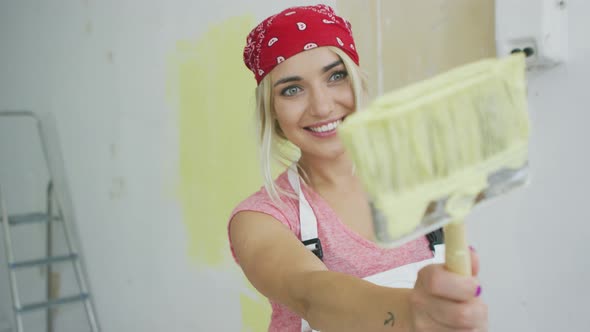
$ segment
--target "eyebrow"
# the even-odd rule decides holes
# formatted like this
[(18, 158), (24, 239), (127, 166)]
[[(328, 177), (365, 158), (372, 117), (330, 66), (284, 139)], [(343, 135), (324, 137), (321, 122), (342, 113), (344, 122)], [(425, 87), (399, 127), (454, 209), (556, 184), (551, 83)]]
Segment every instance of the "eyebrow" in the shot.
[[(288, 76), (290, 77), (285, 77), (278, 80), (277, 80), (273, 86), (275, 87), (281, 84), (282, 84), (295, 81), (301, 81), (303, 77), (297, 76)], [(325, 73), (334, 68), (344, 63), (343, 62), (340, 58), (339, 60), (327, 65), (322, 68), (322, 72)]]
[(295, 81), (300, 81), (303, 79), (299, 76), (292, 76), (283, 78), (277, 80), (273, 86), (275, 87), (281, 84), (282, 84)]
[(323, 67), (324, 68), (322, 70), (324, 74), (335, 67), (339, 66), (339, 65), (343, 64), (343, 61), (340, 59), (328, 65)]

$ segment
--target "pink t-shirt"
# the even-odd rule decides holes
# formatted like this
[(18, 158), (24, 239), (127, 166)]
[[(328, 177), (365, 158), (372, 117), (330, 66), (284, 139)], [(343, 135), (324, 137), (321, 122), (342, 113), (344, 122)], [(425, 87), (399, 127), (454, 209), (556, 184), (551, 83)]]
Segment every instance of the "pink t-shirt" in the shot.
[[(431, 258), (434, 256), (429, 248), (429, 242), (424, 236), (397, 248), (391, 249), (384, 249), (365, 239), (343, 224), (333, 210), (321, 196), (303, 184), (302, 190), (313, 210), (318, 222), (318, 236), (321, 240), (323, 252), (323, 261), (329, 270), (340, 272), (362, 278), (401, 266)], [(243, 201), (235, 208), (230, 217), (230, 221), (238, 212), (245, 211), (261, 212), (269, 215), (285, 225), (300, 239), (300, 230), (298, 200), (285, 196), (281, 197), (286, 206), (281, 209), (273, 202), (264, 187)], [(269, 331), (294, 332), (301, 332), (301, 318), (294, 313), (284, 305), (271, 301), (272, 313)], [(283, 172), (275, 181), (277, 186), (289, 192), (293, 192), (288, 180), (287, 172)], [(229, 243), (233, 254), (233, 248)]]

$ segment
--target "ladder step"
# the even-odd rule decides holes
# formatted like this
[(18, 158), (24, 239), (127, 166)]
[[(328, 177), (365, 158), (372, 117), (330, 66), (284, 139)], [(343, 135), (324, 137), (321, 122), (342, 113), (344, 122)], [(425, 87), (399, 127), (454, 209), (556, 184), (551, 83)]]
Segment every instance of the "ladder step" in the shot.
[(10, 263), (9, 266), (11, 269), (15, 269), (28, 267), (32, 267), (51, 264), (56, 263), (68, 261), (72, 261), (78, 258), (78, 254), (68, 254), (70, 255), (56, 256), (50, 257), (17, 262)]
[[(47, 223), (50, 218), (46, 213), (26, 213), (28, 214), (23, 214), (8, 216), (8, 220), (10, 225), (15, 225), (35, 223)], [(52, 220), (60, 220), (55, 215)]]
[(72, 296), (55, 299), (50, 300), (45, 302), (41, 302), (25, 305), (20, 308), (16, 308), (17, 313), (20, 314), (42, 309), (45, 309), (53, 307), (70, 303), (85, 301), (89, 298), (89, 293), (80, 293), (82, 294)]

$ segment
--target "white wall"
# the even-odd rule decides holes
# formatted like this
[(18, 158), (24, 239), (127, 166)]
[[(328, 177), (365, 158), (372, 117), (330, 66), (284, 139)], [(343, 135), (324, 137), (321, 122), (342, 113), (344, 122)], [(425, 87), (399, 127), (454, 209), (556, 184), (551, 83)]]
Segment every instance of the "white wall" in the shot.
[[(491, 331), (586, 331), (590, 325), (587, 300), (590, 296), (590, 290), (586, 285), (590, 277), (590, 262), (588, 258), (590, 226), (590, 212), (587, 201), (590, 184), (590, 157), (587, 146), (590, 141), (588, 102), (588, 80), (590, 76), (590, 40), (587, 35), (590, 27), (587, 15), (590, 10), (590, 1), (569, 1), (569, 63), (545, 72), (530, 75), (529, 90), (533, 132), (530, 161), (533, 179), (530, 187), (513, 193), (477, 210), (471, 218), (471, 237), (482, 258), (482, 276), (483, 292), (490, 305)], [(526, 13), (521, 13), (522, 20), (526, 20)]]
[[(186, 255), (187, 240), (178, 202), (168, 187), (177, 180), (178, 158), (176, 111), (166, 102), (166, 56), (178, 40), (198, 38), (210, 24), (232, 16), (250, 13), (259, 19), (289, 4), (316, 2), (259, 0), (250, 4), (239, 0), (143, 2), (137, 1), (13, 1), (0, 2), (0, 109), (25, 108), (54, 114), (57, 120), (69, 183), (100, 322), (104, 331), (236, 331), (240, 329), (240, 307), (236, 298), (241, 278), (235, 267), (209, 268), (194, 266)], [(589, 140), (586, 89), (590, 71), (590, 47), (588, 41), (590, 1), (572, 0), (570, 22), (570, 62), (536, 78), (530, 85), (534, 135), (531, 156), (533, 182), (531, 186), (476, 210), (469, 225), (471, 238), (482, 258), (482, 282), (484, 295), (490, 306), (492, 331), (555, 331), (564, 326), (570, 331), (583, 331), (590, 325), (586, 302), (590, 295), (585, 283), (590, 277), (590, 267), (586, 258), (590, 213), (584, 204), (590, 180), (590, 160), (585, 145)], [(0, 132), (0, 140), (7, 140), (5, 132)], [(0, 303), (7, 297), (4, 289)]]

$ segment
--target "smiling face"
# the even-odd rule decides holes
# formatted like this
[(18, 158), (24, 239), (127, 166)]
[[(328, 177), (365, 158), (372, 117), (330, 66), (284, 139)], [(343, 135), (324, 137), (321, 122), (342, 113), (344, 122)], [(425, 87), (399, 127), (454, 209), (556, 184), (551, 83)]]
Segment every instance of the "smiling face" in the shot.
[(334, 158), (340, 156), (344, 151), (344, 147), (336, 133), (336, 129), (345, 117), (354, 111), (354, 95), (346, 69), (339, 56), (326, 47), (321, 47), (300, 53), (288, 59), (277, 66), (271, 71), (272, 100), (276, 118), (283, 133), (288, 140), (300, 148), (303, 156), (319, 158)]

